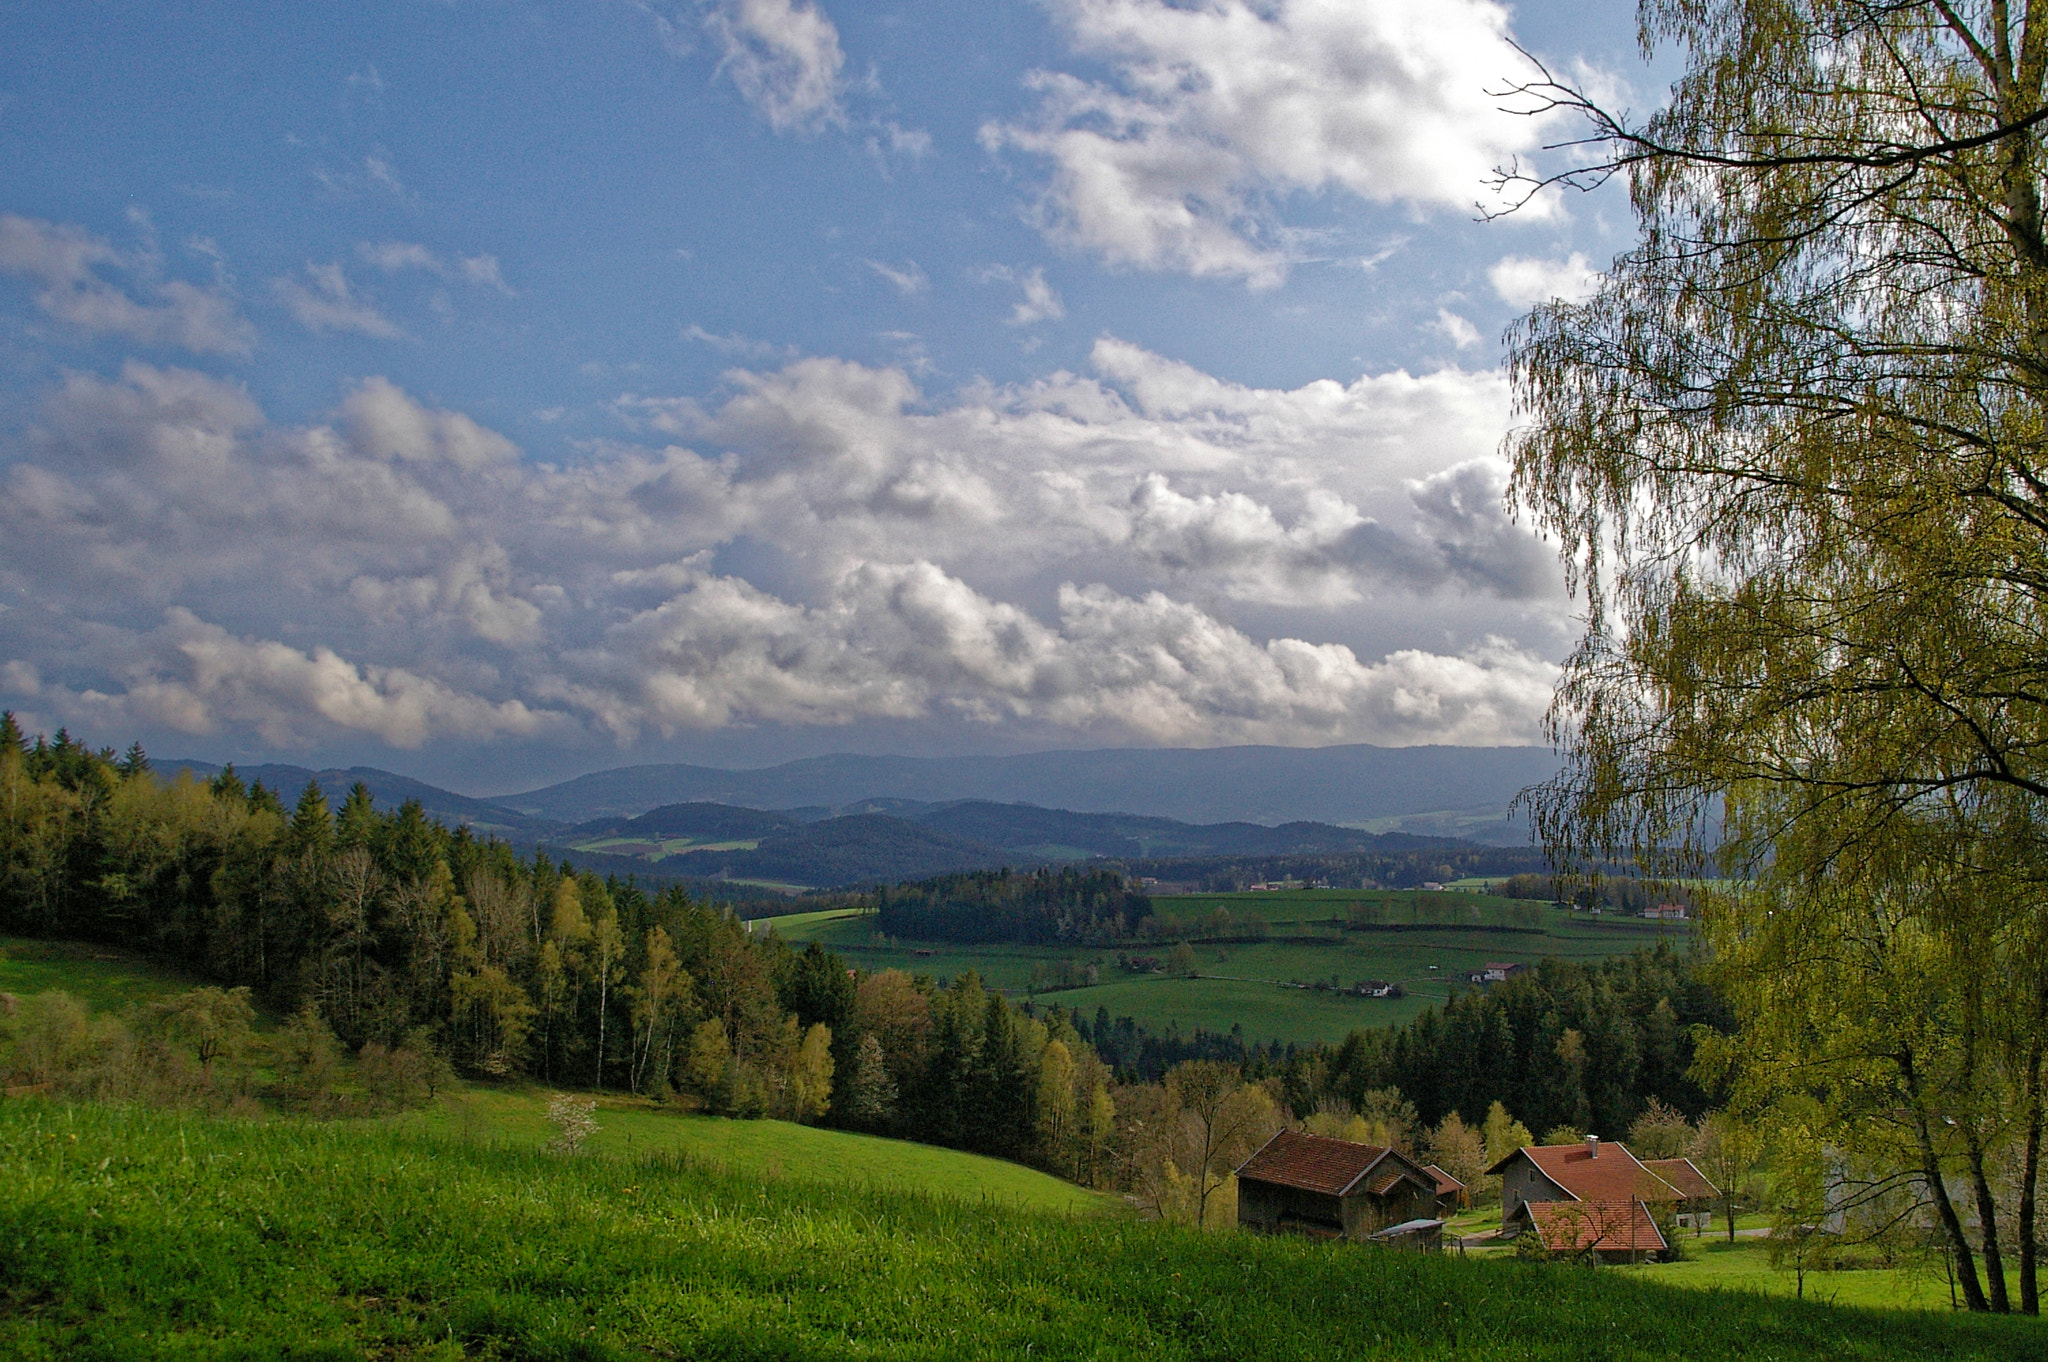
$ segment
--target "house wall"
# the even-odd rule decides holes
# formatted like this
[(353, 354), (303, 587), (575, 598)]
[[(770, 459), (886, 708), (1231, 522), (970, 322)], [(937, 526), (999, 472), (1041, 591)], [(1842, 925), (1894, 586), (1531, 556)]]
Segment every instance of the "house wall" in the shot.
[(1240, 1227), (1270, 1234), (1292, 1227), (1282, 1222), (1303, 1222), (1336, 1231), (1348, 1231), (1338, 1197), (1241, 1177), (1238, 1184), (1238, 1218)]
[(1347, 1237), (1362, 1239), (1387, 1226), (1421, 1218), (1435, 1218), (1435, 1197), (1433, 1191), (1427, 1191), (1403, 1181), (1384, 1197), (1377, 1197), (1361, 1192), (1344, 1199), (1344, 1229)]
[(1518, 1156), (1503, 1173), (1502, 1196), (1503, 1225), (1512, 1220), (1521, 1206), (1528, 1202), (1542, 1202), (1571, 1199), (1553, 1183), (1525, 1156)]

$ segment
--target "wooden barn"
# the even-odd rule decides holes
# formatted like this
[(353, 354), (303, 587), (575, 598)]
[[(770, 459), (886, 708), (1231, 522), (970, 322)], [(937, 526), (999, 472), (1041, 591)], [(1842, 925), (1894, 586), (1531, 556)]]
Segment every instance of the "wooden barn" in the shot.
[(1290, 1232), (1363, 1241), (1388, 1227), (1436, 1217), (1437, 1181), (1419, 1164), (1391, 1149), (1283, 1129), (1237, 1169), (1239, 1227), (1266, 1233)]

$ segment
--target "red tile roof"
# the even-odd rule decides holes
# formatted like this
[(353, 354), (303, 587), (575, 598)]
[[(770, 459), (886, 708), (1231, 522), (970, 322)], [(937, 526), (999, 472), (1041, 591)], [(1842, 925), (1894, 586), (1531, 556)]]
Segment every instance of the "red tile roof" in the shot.
[[(1380, 1195), (1405, 1176), (1416, 1177), (1420, 1169), (1388, 1147), (1370, 1145), (1283, 1129), (1239, 1167), (1237, 1176), (1332, 1195), (1343, 1195), (1385, 1160), (1387, 1165), (1366, 1189)], [(1433, 1181), (1425, 1175), (1419, 1178), (1421, 1185), (1430, 1186)]]
[(1522, 1147), (1487, 1170), (1489, 1174), (1500, 1174), (1516, 1157), (1526, 1157), (1552, 1182), (1577, 1201), (1644, 1199), (1655, 1203), (1682, 1200), (1682, 1193), (1640, 1162), (1619, 1142), (1601, 1141), (1596, 1156), (1585, 1142), (1568, 1145)]
[(1645, 1160), (1643, 1164), (1687, 1200), (1706, 1200), (1721, 1196), (1720, 1192), (1688, 1158)]
[(1464, 1190), (1465, 1184), (1435, 1164), (1426, 1166), (1424, 1171), (1435, 1178), (1437, 1195), (1445, 1195)]
[(1668, 1245), (1641, 1199), (1559, 1202), (1534, 1202), (1524, 1205), (1545, 1248), (1551, 1251), (1663, 1251)]

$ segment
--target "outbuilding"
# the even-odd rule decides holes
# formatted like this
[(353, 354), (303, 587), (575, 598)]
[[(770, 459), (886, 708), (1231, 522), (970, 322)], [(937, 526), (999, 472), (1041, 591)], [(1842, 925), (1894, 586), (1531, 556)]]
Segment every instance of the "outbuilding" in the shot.
[(1390, 1148), (1283, 1129), (1236, 1170), (1239, 1227), (1264, 1233), (1300, 1233), (1361, 1241), (1390, 1226), (1436, 1218), (1437, 1181), (1420, 1164)]

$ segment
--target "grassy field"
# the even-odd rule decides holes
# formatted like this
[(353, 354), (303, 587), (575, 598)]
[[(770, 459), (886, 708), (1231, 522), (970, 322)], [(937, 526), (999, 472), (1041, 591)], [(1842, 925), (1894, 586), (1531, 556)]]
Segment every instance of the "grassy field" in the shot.
[(97, 1011), (116, 1011), (190, 989), (203, 981), (146, 961), (142, 957), (99, 945), (0, 937), (0, 992), (25, 995), (56, 989), (69, 992)]
[(0, 1355), (22, 1359), (577, 1359), (925, 1359), (1045, 1357), (1111, 1359), (1612, 1359), (2003, 1359), (2039, 1356), (2048, 1336), (2037, 1321), (1831, 1307), (1742, 1292), (1675, 1289), (1630, 1273), (1376, 1252), (1355, 1246), (1191, 1233), (1121, 1217), (1052, 1215), (881, 1190), (752, 1179), (673, 1156), (565, 1157), (411, 1131), (291, 1122), (237, 1123), (19, 1099), (0, 1104)]
[[(1799, 1287), (1793, 1271), (1770, 1265), (1767, 1243), (1760, 1239), (1741, 1239), (1732, 1245), (1724, 1238), (1685, 1241), (1686, 1261), (1619, 1269), (1663, 1284), (1699, 1289), (1740, 1290), (1789, 1298)], [(1946, 1311), (1951, 1308), (1949, 1284), (1937, 1266), (1930, 1268), (1868, 1268), (1806, 1273), (1804, 1287), (1806, 1298), (1832, 1304)], [(2012, 1300), (2018, 1300), (2017, 1274), (2007, 1273)]]
[[(1041, 999), (1092, 1014), (1098, 1006), (1162, 1032), (1170, 1026), (1226, 1031), (1241, 1024), (1248, 1040), (1335, 1041), (1356, 1028), (1405, 1021), (1450, 997), (1458, 973), (1492, 960), (1531, 963), (1546, 956), (1588, 960), (1625, 953), (1660, 940), (1688, 941), (1690, 924), (1581, 914), (1477, 893), (1306, 890), (1155, 898), (1156, 913), (1180, 919), (1207, 919), (1221, 907), (1237, 927), (1252, 919), (1263, 923), (1269, 939), (1259, 942), (1220, 942), (1196, 947), (1197, 979), (1119, 972), (1114, 948), (955, 944), (880, 938), (871, 917), (840, 910), (772, 919), (773, 929), (790, 942), (817, 940), (865, 970), (893, 966), (945, 978), (973, 968), (987, 982), (1014, 995), (1032, 992), (1034, 978), (1065, 962), (1097, 965), (1097, 985), (1042, 993)], [(1346, 988), (1363, 979), (1390, 980), (1408, 990), (1405, 999), (1377, 999), (1309, 987), (1318, 981)], [(1342, 925), (1357, 903), (1367, 904), (1380, 920), (1357, 929)], [(1164, 958), (1168, 947), (1148, 944), (1126, 947), (1126, 952)]]
[[(1034, 1210), (1087, 1213), (1116, 1209), (1120, 1202), (1018, 1164), (933, 1146), (770, 1120), (733, 1120), (684, 1114), (623, 1095), (599, 1099), (598, 1130), (585, 1146), (591, 1153), (624, 1157), (647, 1155), (680, 1157), (762, 1180), (792, 1180), (909, 1191), (936, 1189), (943, 1194)], [(389, 1119), (388, 1124), (401, 1131), (501, 1144), (511, 1148), (539, 1149), (553, 1133), (544, 1112), (554, 1091), (534, 1085), (498, 1087), (466, 1086), (446, 1094), (425, 1110)]]

